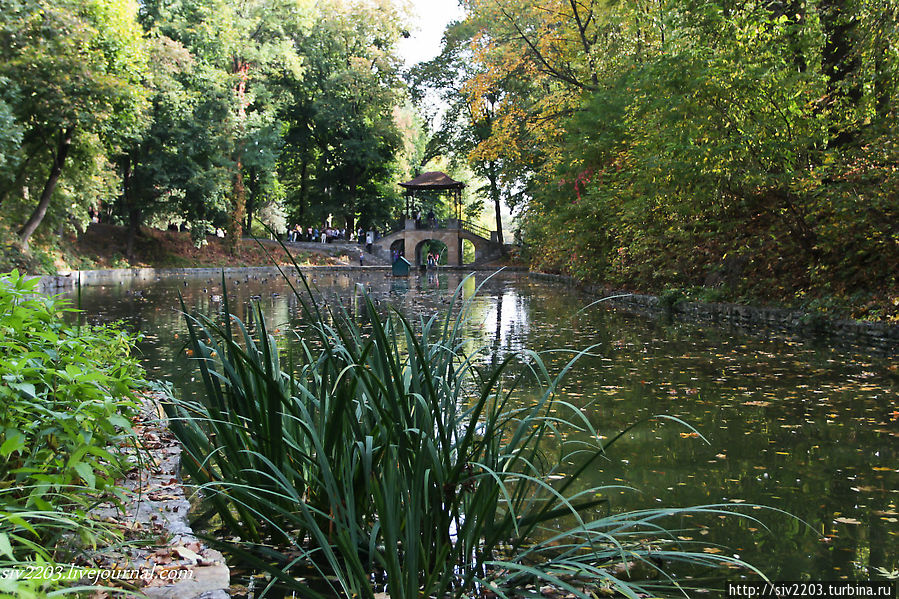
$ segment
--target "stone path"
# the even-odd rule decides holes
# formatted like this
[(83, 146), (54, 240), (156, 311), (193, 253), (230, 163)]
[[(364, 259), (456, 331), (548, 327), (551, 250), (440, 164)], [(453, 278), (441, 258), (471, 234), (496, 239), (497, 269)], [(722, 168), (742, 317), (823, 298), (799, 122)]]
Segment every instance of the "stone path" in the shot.
[[(306, 242), (285, 242), (285, 246), (289, 249), (296, 249), (324, 253), (334, 256), (338, 256), (344, 253), (350, 258), (348, 264), (354, 265), (358, 265), (359, 251), (365, 247), (353, 242), (335, 242), (323, 244), (319, 242)], [(366, 252), (364, 256), (364, 265), (389, 265), (390, 262), (372, 254)]]
[(121, 483), (127, 491), (129, 499), (124, 512), (112, 506), (101, 506), (93, 512), (100, 519), (125, 528), (126, 540), (155, 539), (155, 544), (125, 544), (120, 547), (100, 549), (93, 557), (97, 567), (121, 571), (132, 570), (140, 573), (138, 580), (128, 579), (143, 594), (152, 599), (227, 599), (230, 582), (229, 570), (221, 553), (204, 545), (190, 528), (187, 518), (190, 506), (184, 494), (180, 478), (181, 447), (168, 428), (157, 396), (147, 396), (145, 406), (134, 428), (146, 452), (142, 466), (131, 471)]

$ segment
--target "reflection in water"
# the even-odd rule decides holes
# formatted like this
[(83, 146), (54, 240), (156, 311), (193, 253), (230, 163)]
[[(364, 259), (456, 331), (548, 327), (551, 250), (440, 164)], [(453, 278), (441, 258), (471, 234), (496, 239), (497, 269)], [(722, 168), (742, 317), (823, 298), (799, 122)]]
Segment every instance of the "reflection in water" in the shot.
[[(592, 300), (570, 289), (511, 275), (499, 275), (488, 280), (477, 297), (473, 293), (484, 277), (465, 280), (461, 296), (472, 299), (468, 350), (485, 349), (485, 359), (496, 360), (522, 347), (540, 351), (557, 372), (577, 350), (596, 345), (593, 354), (581, 358), (561, 389), (562, 398), (581, 408), (602, 435), (609, 437), (633, 423), (660, 413), (676, 416), (695, 427), (709, 442), (672, 423), (647, 422), (620, 438), (592, 476), (609, 485), (629, 484), (639, 491), (610, 491), (614, 509), (719, 503), (772, 505), (808, 522), (749, 507), (746, 512), (762, 521), (711, 518), (701, 522), (684, 518), (678, 539), (687, 544), (694, 539), (719, 542), (777, 579), (862, 579), (877, 576), (873, 568), (896, 569), (899, 544), (899, 419), (895, 357), (876, 358), (771, 335), (750, 337), (720, 329), (648, 319), (597, 307), (579, 311)], [(172, 381), (181, 394), (195, 389), (194, 374), (183, 349), (185, 331), (178, 295), (189, 309), (218, 316), (225, 304), (220, 276), (85, 288), (82, 299), (84, 317), (92, 321), (122, 320), (127, 327), (145, 334), (140, 346), (149, 375)], [(391, 278), (381, 274), (338, 273), (315, 276), (316, 295), (353, 313), (361, 284), (381, 306), (393, 305), (415, 320), (446, 310), (461, 279), (456, 273), (430, 272), (419, 277)], [(298, 302), (281, 280), (247, 275), (225, 278), (232, 312), (245, 319), (249, 300), (260, 302), (278, 334), (287, 339), (303, 325)]]

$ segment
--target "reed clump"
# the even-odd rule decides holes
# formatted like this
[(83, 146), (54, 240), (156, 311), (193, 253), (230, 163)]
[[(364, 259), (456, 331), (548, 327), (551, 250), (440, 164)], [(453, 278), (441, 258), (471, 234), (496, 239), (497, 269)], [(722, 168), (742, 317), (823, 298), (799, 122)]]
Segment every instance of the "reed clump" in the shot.
[[(737, 559), (692, 550), (663, 526), (666, 517), (687, 512), (724, 513), (724, 506), (613, 513), (605, 501), (610, 487), (583, 486), (582, 476), (608, 449), (579, 410), (559, 400), (554, 391), (574, 360), (558, 374), (551, 374), (537, 353), (521, 350), (498, 361), (482, 360), (482, 352), (468, 350), (462, 333), (469, 306), (458, 289), (448, 313), (413, 323), (394, 309), (385, 314), (363, 293), (358, 315), (318, 305), (304, 280), (294, 289), (307, 327), (289, 352), (279, 345), (257, 304), (245, 323), (232, 315), (225, 297), (223, 320), (187, 314), (190, 342), (206, 391), (199, 399), (172, 399), (167, 407), (173, 430), (184, 445), (184, 467), (205, 497), (209, 510), (202, 517), (217, 516), (232, 539), (222, 545), (253, 567), (272, 573), (272, 581), (303, 596), (372, 597), (383, 589), (392, 599), (470, 597), (489, 591), (503, 597), (545, 585), (585, 599), (604, 589), (631, 598), (681, 590), (677, 579), (666, 570), (676, 561), (706, 567)], [(567, 436), (577, 430), (578, 442)]]

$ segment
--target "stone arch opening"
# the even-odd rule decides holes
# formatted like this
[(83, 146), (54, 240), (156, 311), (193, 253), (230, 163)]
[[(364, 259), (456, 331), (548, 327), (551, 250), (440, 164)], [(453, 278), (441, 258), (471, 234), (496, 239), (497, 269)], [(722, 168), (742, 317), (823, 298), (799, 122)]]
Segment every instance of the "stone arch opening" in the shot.
[(438, 255), (437, 265), (447, 265), (449, 258), (448, 245), (442, 241), (435, 239), (425, 239), (416, 246), (415, 255), (415, 264), (419, 266), (427, 266), (428, 262), (428, 254), (431, 253)]
[(396, 240), (390, 245), (390, 249), (391, 261), (395, 261), (399, 257), (405, 257), (405, 239), (401, 238)]
[(479, 253), (473, 241), (463, 238), (462, 241), (462, 259), (461, 261), (463, 265), (475, 262)]

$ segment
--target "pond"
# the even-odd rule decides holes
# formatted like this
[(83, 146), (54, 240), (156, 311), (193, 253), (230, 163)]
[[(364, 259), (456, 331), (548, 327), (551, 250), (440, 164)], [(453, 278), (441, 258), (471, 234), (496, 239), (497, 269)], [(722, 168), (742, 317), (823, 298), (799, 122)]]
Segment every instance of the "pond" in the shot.
[[(580, 350), (594, 345), (591, 355), (582, 357), (561, 388), (565, 399), (583, 408), (602, 435), (610, 437), (634, 423), (659, 414), (675, 416), (694, 427), (708, 442), (678, 423), (653, 421), (638, 425), (612, 447), (608, 457), (592, 472), (595, 482), (633, 487), (615, 491), (615, 510), (717, 503), (730, 504), (759, 520), (714, 517), (696, 522), (684, 518), (679, 536), (719, 544), (707, 550), (737, 554), (776, 580), (868, 580), (899, 568), (899, 374), (896, 355), (873, 355), (769, 333), (750, 335), (720, 328), (633, 315), (600, 304), (583, 309), (596, 299), (559, 284), (533, 280), (524, 275), (500, 274), (486, 281), (475, 299), (468, 332), (474, 347), (486, 346), (499, 353), (523, 348)], [(151, 377), (172, 381), (179, 393), (192, 393), (194, 373), (183, 351), (185, 328), (179, 309), (179, 293), (189, 308), (209, 313), (221, 310), (222, 278), (203, 276), (83, 288), (81, 299), (84, 317), (94, 322), (120, 320), (143, 334), (142, 359)], [(360, 283), (383, 305), (392, 304), (409, 315), (426, 315), (445, 309), (463, 275), (445, 272), (392, 280), (382, 272), (311, 274), (320, 293), (351, 308)], [(255, 274), (226, 277), (233, 311), (242, 317), (251, 298), (260, 302), (283, 336), (298, 325), (297, 303), (282, 279)], [(557, 370), (572, 356), (571, 352), (548, 353), (548, 359)], [(464, 287), (468, 295), (489, 276), (480, 273)], [(793, 514), (796, 518), (749, 506), (758, 503)]]

